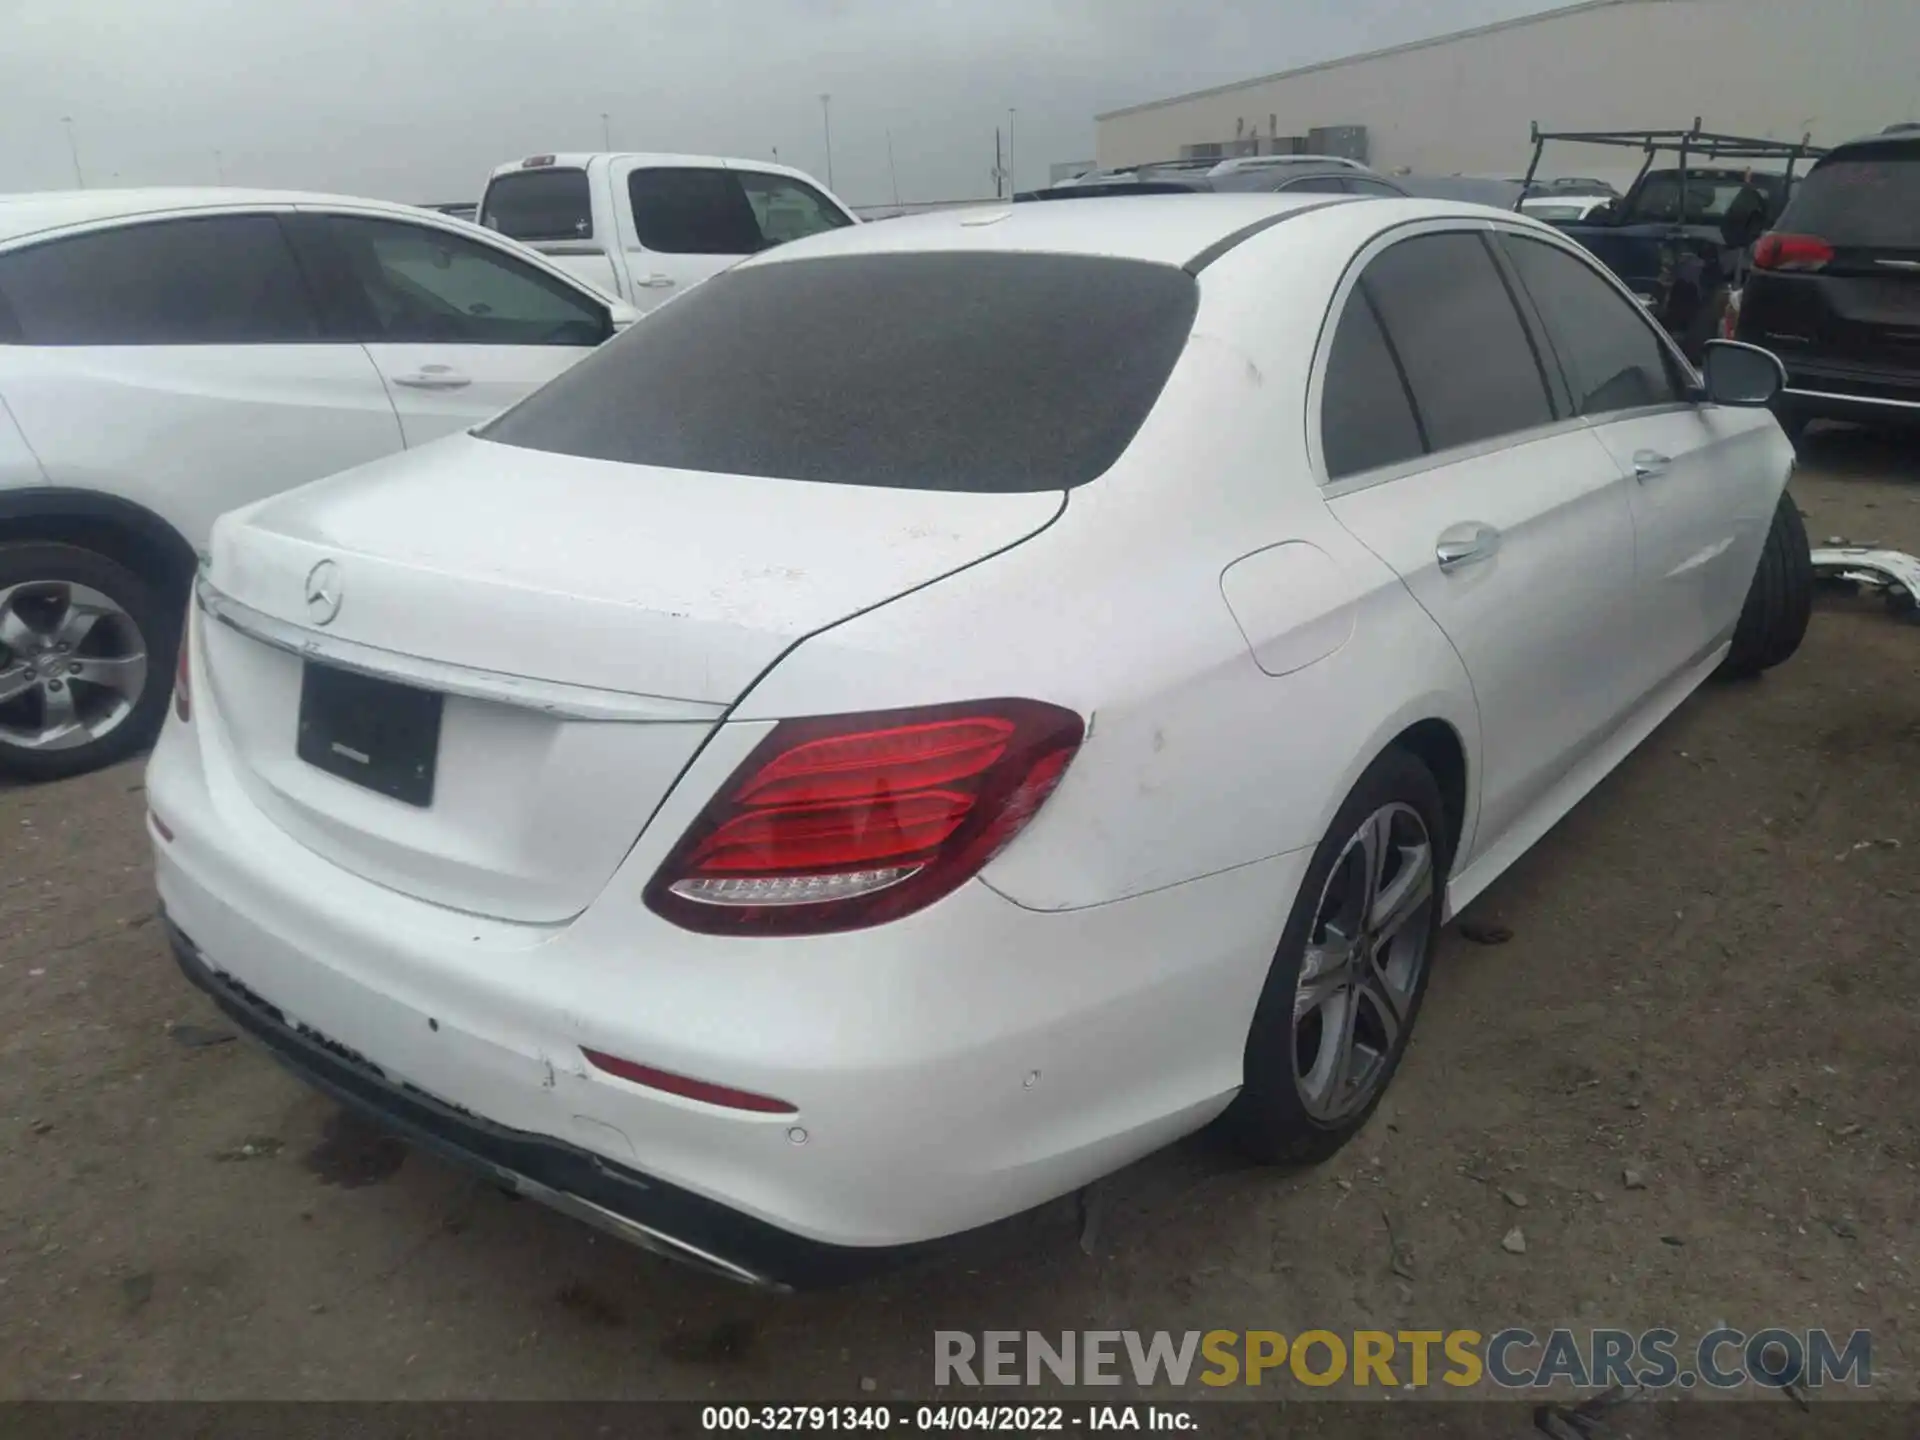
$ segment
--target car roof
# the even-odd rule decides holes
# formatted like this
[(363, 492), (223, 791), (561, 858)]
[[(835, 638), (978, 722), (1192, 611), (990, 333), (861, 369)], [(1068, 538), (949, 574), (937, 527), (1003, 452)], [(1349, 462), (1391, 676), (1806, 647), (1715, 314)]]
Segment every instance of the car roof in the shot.
[(985, 251), (1117, 258), (1199, 269), (1248, 237), (1287, 217), (1321, 210), (1328, 216), (1364, 213), (1380, 229), (1423, 219), (1503, 220), (1556, 237), (1559, 231), (1530, 218), (1465, 202), (1347, 195), (1252, 193), (1094, 197), (937, 211), (829, 231), (792, 241), (742, 261), (738, 268), (865, 254)]
[(287, 207), (296, 205), (335, 206), (386, 210), (399, 215), (419, 215), (422, 207), (382, 200), (309, 192), (221, 187), (157, 187), (137, 189), (59, 191), (0, 195), (0, 245), (26, 236), (95, 222), (206, 209)]
[(649, 168), (749, 169), (801, 179), (815, 185), (821, 183), (807, 172), (785, 164), (746, 157), (653, 152), (603, 151), (583, 152), (539, 153), (497, 165), (490, 171), (489, 180), (517, 173), (538, 173), (545, 170), (586, 169), (591, 162), (599, 160), (630, 162)]
[(1910, 125), (1904, 124), (1890, 127), (1882, 131), (1856, 137), (1836, 146), (1818, 163), (1861, 150), (1895, 150), (1920, 148), (1920, 121)]
[(912, 252), (991, 251), (1066, 254), (1129, 259), (1181, 266), (1250, 226), (1318, 204), (1380, 203), (1351, 196), (1254, 194), (1122, 195), (1064, 199), (1042, 204), (1010, 203), (937, 211), (829, 231), (790, 242), (744, 261), (742, 265), (763, 265), (842, 255)]

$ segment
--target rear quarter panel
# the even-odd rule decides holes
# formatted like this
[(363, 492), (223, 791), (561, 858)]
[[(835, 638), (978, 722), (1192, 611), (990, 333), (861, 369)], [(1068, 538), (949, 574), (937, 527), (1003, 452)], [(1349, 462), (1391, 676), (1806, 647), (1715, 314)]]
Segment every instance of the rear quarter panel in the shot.
[[(1466, 677), (1452, 648), (1391, 572), (1335, 522), (1308, 475), (1303, 418), (1306, 374), (1338, 262), (1320, 261), (1325, 277), (1300, 276), (1295, 247), (1247, 245), (1209, 272), (1193, 340), (1132, 448), (1108, 474), (1070, 493), (1063, 518), (1019, 547), (805, 640), (742, 701), (737, 717), (755, 720), (1019, 695), (1065, 704), (1087, 718), (1089, 736), (1053, 799), (983, 878), (1009, 900), (1036, 910), (1068, 910), (1127, 898), (1317, 844), (1360, 771), (1407, 725), (1432, 717), (1453, 725), (1477, 774), (1478, 728)], [(1259, 636), (1244, 633), (1222, 592), (1222, 578), (1238, 559), (1289, 542), (1317, 547), (1341, 578), (1340, 588), (1287, 615), (1268, 611)], [(1253, 657), (1257, 648), (1284, 674), (1268, 674)]]

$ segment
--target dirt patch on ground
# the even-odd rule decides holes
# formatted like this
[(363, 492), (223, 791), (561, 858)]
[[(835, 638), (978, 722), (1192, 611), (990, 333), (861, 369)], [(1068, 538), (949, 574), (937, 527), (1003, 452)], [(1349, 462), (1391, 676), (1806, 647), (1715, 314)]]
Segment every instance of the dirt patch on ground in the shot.
[[(1291, 1176), (1243, 1169), (1198, 1140), (1139, 1164), (1103, 1186), (1094, 1254), (1083, 1254), (1070, 1202), (1020, 1219), (923, 1267), (844, 1292), (784, 1299), (746, 1293), (650, 1258), (356, 1127), (242, 1043), (171, 967), (153, 919), (138, 765), (56, 786), (0, 792), (0, 1396), (887, 1398), (928, 1392), (935, 1328), (1386, 1328), (1766, 1325), (1874, 1330), (1876, 1390), (1920, 1398), (1914, 1266), (1920, 1259), (1920, 1003), (1920, 631), (1864, 601), (1823, 600), (1802, 656), (1763, 682), (1705, 690), (1473, 909), (1478, 944), (1449, 932), (1417, 1040), (1389, 1101), (1361, 1140), (1324, 1168)], [(1794, 488), (1812, 532), (1920, 550), (1920, 464), (1881, 441), (1841, 431), (1818, 437)]]

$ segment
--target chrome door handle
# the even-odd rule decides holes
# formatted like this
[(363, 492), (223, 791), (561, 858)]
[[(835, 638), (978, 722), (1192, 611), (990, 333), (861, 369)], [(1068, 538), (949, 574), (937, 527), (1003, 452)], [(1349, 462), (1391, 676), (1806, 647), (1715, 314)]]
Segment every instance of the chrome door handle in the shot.
[(1633, 470), (1636, 479), (1642, 481), (1657, 477), (1666, 473), (1673, 463), (1670, 457), (1655, 451), (1642, 449), (1633, 455)]
[(655, 273), (637, 279), (634, 284), (641, 288), (671, 288), (675, 283), (673, 278), (665, 274)]
[(1450, 527), (1437, 539), (1435, 554), (1440, 571), (1447, 572), (1492, 558), (1500, 548), (1500, 532), (1492, 526), (1477, 522), (1468, 522)]
[(463, 388), (473, 383), (470, 377), (444, 365), (424, 365), (419, 371), (392, 376), (394, 383), (410, 388), (433, 390), (447, 390)]

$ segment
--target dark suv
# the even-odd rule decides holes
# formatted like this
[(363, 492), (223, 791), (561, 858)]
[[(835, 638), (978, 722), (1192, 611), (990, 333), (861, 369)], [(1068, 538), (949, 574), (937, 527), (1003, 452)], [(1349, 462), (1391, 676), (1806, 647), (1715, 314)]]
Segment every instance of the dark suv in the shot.
[(1905, 125), (1841, 146), (1820, 161), (1797, 187), (1775, 226), (1756, 245), (1737, 318), (1736, 338), (1774, 351), (1786, 365), (1790, 383), (1777, 403), (1780, 420), (1794, 438), (1812, 419), (1829, 418), (1869, 423), (1920, 422), (1920, 125)]

